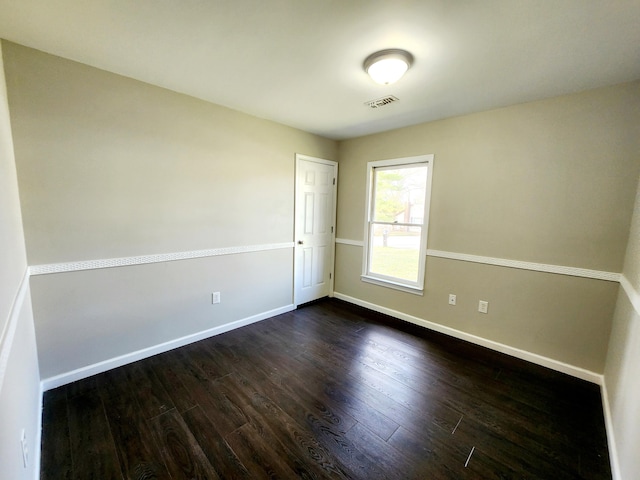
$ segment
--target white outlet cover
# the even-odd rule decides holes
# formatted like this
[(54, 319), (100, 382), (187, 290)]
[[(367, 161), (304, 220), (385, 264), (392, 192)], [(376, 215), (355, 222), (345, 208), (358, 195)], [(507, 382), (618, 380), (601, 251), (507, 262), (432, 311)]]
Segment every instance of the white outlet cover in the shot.
[(480, 300), (479, 303), (478, 310), (480, 313), (487, 314), (488, 312), (488, 308), (489, 302)]
[(20, 443), (21, 443), (22, 454), (23, 458), (23, 467), (26, 468), (28, 467), (28, 446), (26, 438), (26, 434), (25, 430), (22, 430)]

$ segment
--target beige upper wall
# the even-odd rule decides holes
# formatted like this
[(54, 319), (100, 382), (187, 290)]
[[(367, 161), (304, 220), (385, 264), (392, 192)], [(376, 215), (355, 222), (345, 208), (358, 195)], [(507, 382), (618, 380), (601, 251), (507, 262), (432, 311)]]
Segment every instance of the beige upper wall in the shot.
[(4, 41), (9, 96), (29, 264), (40, 264), (293, 241), (294, 157), (295, 152), (336, 160), (336, 142), (206, 102)]
[(367, 161), (431, 153), (435, 154), (435, 162), (428, 248), (455, 252), (619, 272), (622, 268), (640, 163), (637, 153), (640, 148), (640, 82), (626, 84), (424, 124), (351, 140), (340, 143), (340, 177), (337, 237), (359, 240), (363, 238), (365, 183), (365, 166)]
[(0, 343), (12, 309), (16, 295), (26, 270), (26, 261), (22, 222), (19, 199), (9, 112), (3, 65), (3, 52), (0, 48), (0, 266)]

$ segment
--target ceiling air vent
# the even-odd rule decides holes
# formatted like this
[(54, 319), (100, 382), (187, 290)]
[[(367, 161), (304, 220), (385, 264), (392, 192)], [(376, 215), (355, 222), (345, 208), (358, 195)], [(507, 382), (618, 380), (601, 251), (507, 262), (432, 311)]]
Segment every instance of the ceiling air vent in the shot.
[(375, 109), (380, 108), (392, 103), (399, 101), (398, 97), (392, 96), (389, 96), (370, 101), (365, 102), (365, 105)]

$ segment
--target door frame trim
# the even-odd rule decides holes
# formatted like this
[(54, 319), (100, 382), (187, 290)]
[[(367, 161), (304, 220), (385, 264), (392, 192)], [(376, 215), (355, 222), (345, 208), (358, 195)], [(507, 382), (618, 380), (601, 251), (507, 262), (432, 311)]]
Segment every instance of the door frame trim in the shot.
[(293, 255), (293, 290), (292, 294), (293, 304), (296, 308), (299, 304), (297, 300), (296, 277), (297, 268), (296, 267), (296, 250), (297, 246), (296, 231), (296, 215), (298, 187), (298, 173), (300, 169), (299, 165), (301, 160), (313, 162), (331, 166), (333, 167), (335, 182), (333, 186), (332, 201), (333, 205), (332, 218), (332, 225), (333, 231), (331, 236), (330, 257), (331, 273), (329, 283), (329, 296), (333, 298), (334, 292), (335, 268), (335, 249), (337, 209), (338, 166), (338, 162), (298, 153), (295, 153), (294, 185), (293, 240), (294, 244)]

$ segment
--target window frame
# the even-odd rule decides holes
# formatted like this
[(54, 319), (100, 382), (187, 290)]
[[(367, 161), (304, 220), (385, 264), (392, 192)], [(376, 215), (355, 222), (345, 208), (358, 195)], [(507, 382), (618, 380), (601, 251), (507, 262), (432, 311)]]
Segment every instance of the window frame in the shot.
[[(418, 295), (423, 295), (425, 279), (428, 232), (432, 185), (434, 161), (434, 154), (423, 155), (367, 162), (366, 203), (364, 229), (364, 239), (363, 258), (361, 280), (370, 283)], [(417, 282), (413, 282), (396, 277), (391, 277), (371, 272), (370, 269), (373, 237), (372, 233), (374, 225), (387, 222), (374, 222), (374, 215), (375, 175), (376, 169), (388, 169), (392, 167), (414, 166), (418, 164), (424, 164), (427, 168), (427, 176), (425, 190), (423, 220), (421, 231)], [(402, 223), (394, 223), (398, 225), (413, 225)]]

